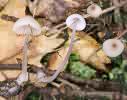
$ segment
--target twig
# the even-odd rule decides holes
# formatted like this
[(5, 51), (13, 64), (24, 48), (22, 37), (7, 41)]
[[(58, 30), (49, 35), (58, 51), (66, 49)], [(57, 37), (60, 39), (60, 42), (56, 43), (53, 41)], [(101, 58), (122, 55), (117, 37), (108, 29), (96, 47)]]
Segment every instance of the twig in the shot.
[(2, 16), (1, 14), (1, 19), (8, 21), (12, 21), (15, 22), (20, 18), (17, 18), (13, 16), (9, 16), (5, 14), (3, 14)]
[[(60, 78), (71, 81), (72, 82), (78, 84), (84, 84), (85, 85), (86, 84), (91, 87), (95, 89), (102, 90), (103, 89), (108, 90), (119, 91), (120, 89), (120, 83), (115, 81), (104, 81), (99, 79), (97, 80), (88, 80), (80, 79), (80, 78), (68, 73), (65, 73), (61, 74), (57, 77)], [(19, 64), (0, 64), (0, 69), (4, 70), (13, 69), (21, 70), (21, 65)], [(27, 65), (29, 66), (28, 71), (29, 72), (33, 73), (37, 73), (38, 70), (43, 70), (44, 72), (49, 74), (49, 71), (48, 73), (45, 69), (42, 69), (36, 66), (32, 65)], [(51, 73), (50, 72), (51, 75), (55, 72)]]
[[(45, 88), (37, 89), (39, 88), (35, 88), (33, 89), (41, 94), (46, 94), (50, 96), (57, 96), (55, 95), (59, 96), (57, 95), (61, 96), (65, 95), (67, 97), (75, 98), (75, 96), (86, 97), (87, 96), (89, 98), (95, 98), (93, 99), (101, 97), (107, 97), (111, 99), (112, 100), (113, 100), (114, 93), (115, 94), (120, 95), (118, 93), (118, 92), (111, 91), (113, 92), (107, 91), (108, 92), (102, 91), (97, 91), (91, 92), (84, 90), (74, 90), (69, 87), (67, 87), (66, 86), (65, 91), (63, 94), (58, 88), (46, 87)], [(124, 94), (122, 94), (123, 98), (123, 100), (126, 100), (127, 98), (127, 96)], [(52, 93), (54, 92), (54, 89), (56, 93)]]
[(115, 38), (121, 39), (119, 38), (123, 37), (127, 32), (127, 29), (125, 29), (120, 35)]
[[(0, 70), (21, 70), (21, 68), (22, 64), (0, 64)], [(42, 71), (46, 72), (46, 70), (42, 68), (38, 67), (35, 65), (28, 64), (28, 71), (34, 73), (35, 73), (39, 70), (44, 70)]]
[[(121, 16), (120, 9), (118, 7), (116, 10), (115, 8), (114, 15), (114, 19), (115, 21), (118, 25), (121, 31), (123, 29), (123, 25), (121, 21), (122, 21)], [(114, 6), (118, 6), (120, 2), (119, 1), (121, 0), (112, 0), (112, 4), (113, 2)]]
[(62, 87), (61, 86), (61, 84), (59, 84), (55, 82), (53, 82), (49, 83), (58, 88)]
[(126, 3), (127, 5), (127, 1), (124, 1), (120, 3), (116, 6), (114, 6), (104, 9), (102, 13), (103, 14), (104, 14), (114, 10), (114, 9), (119, 8), (125, 5)]
[(68, 80), (76, 84), (83, 85), (88, 85), (88, 86), (97, 90), (113, 91), (120, 91), (120, 83), (117, 81), (108, 81), (104, 80), (106, 81), (99, 79), (95, 79), (87, 80), (80, 78), (68, 73), (64, 73), (59, 77), (62, 77), (62, 79)]
[(61, 78), (57, 78), (58, 80), (65, 84), (70, 86), (71, 87), (73, 88), (71, 89), (80, 90), (80, 87), (72, 83), (71, 83), (68, 81)]
[(8, 69), (9, 70), (19, 69), (20, 71), (21, 67), (21, 64), (0, 64), (0, 70), (4, 70)]

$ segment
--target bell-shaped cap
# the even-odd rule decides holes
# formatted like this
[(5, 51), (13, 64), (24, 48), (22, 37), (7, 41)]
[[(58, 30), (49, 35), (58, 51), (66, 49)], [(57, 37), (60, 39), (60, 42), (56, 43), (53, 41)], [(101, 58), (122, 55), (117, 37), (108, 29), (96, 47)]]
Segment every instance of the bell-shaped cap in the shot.
[(102, 13), (102, 11), (101, 7), (96, 4), (92, 4), (87, 8), (87, 12), (91, 17), (95, 17), (95, 18), (100, 16)]
[(74, 25), (75, 27), (75, 29), (79, 31), (83, 30), (86, 26), (86, 21), (85, 20), (81, 15), (77, 14), (73, 14), (69, 16), (68, 16), (66, 20), (66, 23), (67, 27), (72, 28), (70, 29), (74, 29)]
[(15, 23), (13, 27), (13, 31), (14, 31), (19, 35), (39, 35), (41, 32), (41, 27), (37, 21), (31, 16), (25, 16), (25, 17), (18, 19)]
[(120, 40), (116, 39), (110, 39), (106, 40), (103, 44), (103, 49), (107, 56), (111, 57), (115, 57), (118, 56), (122, 53), (124, 49), (124, 45)]

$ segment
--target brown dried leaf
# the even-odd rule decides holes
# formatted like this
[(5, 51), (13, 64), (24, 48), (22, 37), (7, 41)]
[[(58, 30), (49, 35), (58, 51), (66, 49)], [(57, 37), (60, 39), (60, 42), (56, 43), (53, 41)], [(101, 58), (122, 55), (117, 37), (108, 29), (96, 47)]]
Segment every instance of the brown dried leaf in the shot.
[(57, 69), (59, 65), (60, 63), (61, 65), (61, 63), (65, 57), (68, 50), (68, 48), (63, 48), (65, 47), (61, 48), (62, 49), (57, 52), (51, 55), (51, 56), (48, 62), (48, 69), (53, 70), (57, 70)]
[(65, 18), (65, 13), (67, 9), (68, 11), (68, 8), (72, 8), (80, 6), (79, 5), (79, 3), (72, 0), (36, 0), (30, 1), (32, 0), (27, 0), (29, 9), (30, 9), (31, 13), (35, 14), (33, 13), (35, 13), (36, 16), (46, 17), (47, 18), (51, 21), (53, 22), (57, 22), (61, 20), (63, 20), (64, 16)]

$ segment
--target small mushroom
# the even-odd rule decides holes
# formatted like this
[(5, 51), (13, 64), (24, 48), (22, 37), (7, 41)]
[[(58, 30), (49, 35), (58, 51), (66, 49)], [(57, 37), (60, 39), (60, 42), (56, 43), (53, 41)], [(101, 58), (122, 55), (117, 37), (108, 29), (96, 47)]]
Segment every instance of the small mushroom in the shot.
[(13, 32), (14, 30), (17, 34), (18, 35), (23, 35), (25, 36), (23, 50), (23, 54), (22, 67), (22, 71), (17, 80), (16, 80), (19, 85), (21, 85), (23, 82), (28, 80), (27, 64), (27, 57), (28, 43), (29, 36), (36, 36), (40, 34), (41, 32), (41, 28), (37, 21), (32, 17), (30, 16), (26, 16), (16, 21), (13, 27)]
[[(39, 78), (39, 81), (43, 82), (48, 83), (52, 82), (55, 78), (56, 80), (56, 78), (61, 71), (67, 63), (67, 62), (72, 51), (72, 49), (75, 37), (76, 30), (80, 31), (84, 29), (86, 27), (86, 23), (84, 19), (81, 15), (77, 14), (73, 14), (71, 15), (66, 19), (66, 23), (67, 27), (71, 28), (73, 30), (70, 41), (69, 47), (66, 55), (62, 62), (61, 62), (57, 68), (56, 72), (50, 77), (48, 77), (43, 74), (42, 73), (43, 76), (42, 77), (40, 76), (36, 76), (41, 78)], [(37, 75), (41, 75), (42, 74), (39, 74)]]
[(73, 30), (81, 31), (82, 30), (86, 27), (86, 23), (84, 19), (81, 15), (77, 14), (73, 14), (71, 15), (66, 19), (66, 23), (67, 27), (71, 28)]
[(124, 49), (124, 45), (120, 40), (116, 39), (110, 39), (106, 40), (103, 44), (103, 49), (107, 56), (111, 57), (115, 57), (118, 56), (122, 53)]
[(92, 17), (96, 18), (100, 16), (102, 13), (102, 11), (101, 7), (96, 4), (91, 4), (87, 9), (87, 13)]

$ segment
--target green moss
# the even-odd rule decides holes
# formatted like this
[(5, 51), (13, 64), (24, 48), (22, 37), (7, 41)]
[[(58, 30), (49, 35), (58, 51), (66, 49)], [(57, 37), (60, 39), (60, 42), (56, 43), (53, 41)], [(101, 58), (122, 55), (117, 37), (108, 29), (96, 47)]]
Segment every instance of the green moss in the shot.
[(96, 71), (88, 66), (84, 64), (79, 61), (78, 61), (71, 63), (69, 67), (70, 68), (70, 72), (74, 75), (79, 76), (81, 78), (89, 79), (96, 76)]

